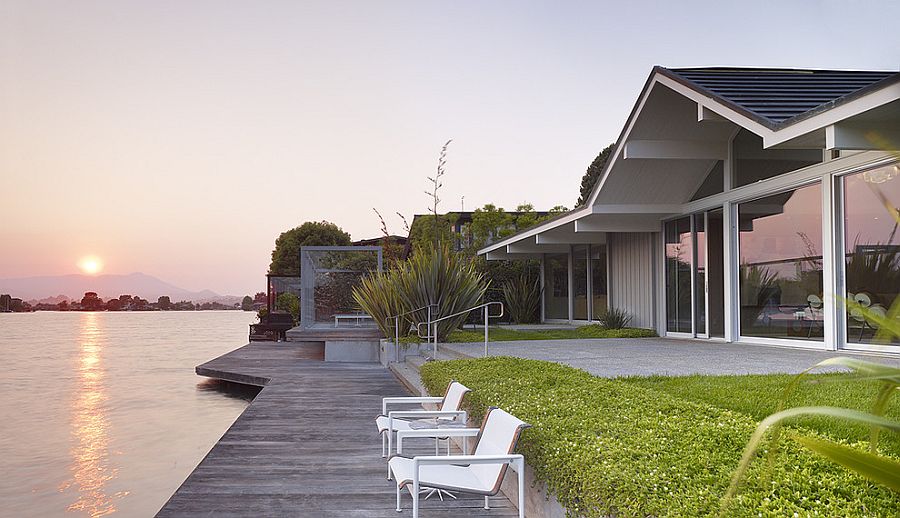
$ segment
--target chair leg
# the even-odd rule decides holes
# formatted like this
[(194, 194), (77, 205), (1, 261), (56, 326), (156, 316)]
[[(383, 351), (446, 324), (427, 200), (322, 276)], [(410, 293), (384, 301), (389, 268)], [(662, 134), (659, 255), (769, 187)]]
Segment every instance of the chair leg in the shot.
[(413, 518), (418, 518), (419, 504), (419, 496), (420, 488), (417, 480), (414, 484), (412, 492), (413, 504)]
[(387, 456), (387, 438), (384, 432), (382, 434), (382, 458), (386, 458)]
[(485, 510), (489, 510), (490, 508), (489, 502), (489, 498), (490, 497), (486, 496), (484, 498), (484, 508)]
[(518, 504), (519, 518), (525, 518), (524, 510), (525, 504), (525, 498), (524, 491), (525, 487), (524, 478), (524, 462), (518, 464), (518, 499)]
[(398, 483), (396, 491), (396, 511), (398, 512), (402, 512), (401, 505), (401, 489)]

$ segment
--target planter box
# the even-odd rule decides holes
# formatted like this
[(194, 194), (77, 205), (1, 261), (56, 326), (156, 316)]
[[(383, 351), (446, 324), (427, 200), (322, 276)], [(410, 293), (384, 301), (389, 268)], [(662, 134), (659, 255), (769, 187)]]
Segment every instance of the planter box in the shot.
[(380, 348), (378, 340), (325, 340), (325, 362), (354, 362), (375, 363), (379, 361), (379, 354)]
[(399, 349), (399, 356), (398, 350), (393, 341), (388, 339), (382, 339), (380, 342), (379, 361), (386, 366), (390, 363), (395, 363), (404, 362), (408, 356), (416, 356), (420, 355), (420, 347), (424, 344), (405, 344), (401, 343)]

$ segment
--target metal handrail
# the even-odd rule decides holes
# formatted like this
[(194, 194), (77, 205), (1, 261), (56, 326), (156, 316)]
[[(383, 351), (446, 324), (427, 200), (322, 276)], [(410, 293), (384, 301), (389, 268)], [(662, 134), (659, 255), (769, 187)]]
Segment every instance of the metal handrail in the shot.
[[(433, 332), (427, 331), (434, 337), (433, 355), (433, 359), (437, 359), (438, 338), (437, 327), (437, 323), (451, 318), (465, 314), (477, 309), (483, 308), (484, 312), (484, 357), (488, 357), (488, 338), (489, 318), (501, 318), (504, 314), (504, 304), (500, 301), (493, 301), (484, 303), (462, 311), (433, 320), (430, 322), (421, 322), (417, 323), (416, 328), (417, 335), (421, 338), (426, 338), (421, 335), (421, 325), (425, 324), (434, 325)], [(497, 305), (501, 308), (499, 314), (491, 315), (488, 308), (492, 305)]]
[[(427, 320), (430, 323), (432, 316), (432, 307), (440, 307), (436, 304), (432, 303), (427, 305), (392, 316), (385, 319), (385, 323), (392, 319), (395, 321), (395, 342), (396, 361), (400, 362), (399, 328), (399, 321), (400, 317), (425, 309), (428, 309)], [(417, 329), (417, 335), (418, 333), (418, 327)], [(430, 341), (430, 336), (428, 338)]]

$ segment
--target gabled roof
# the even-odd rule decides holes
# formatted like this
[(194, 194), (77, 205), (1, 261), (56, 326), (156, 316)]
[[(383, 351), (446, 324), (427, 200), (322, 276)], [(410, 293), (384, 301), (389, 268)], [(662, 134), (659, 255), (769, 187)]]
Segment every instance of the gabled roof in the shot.
[(657, 67), (658, 71), (696, 90), (703, 92), (771, 129), (790, 124), (853, 99), (871, 90), (900, 80), (900, 71), (867, 71), (744, 68), (717, 67), (707, 68), (682, 68), (672, 69)]

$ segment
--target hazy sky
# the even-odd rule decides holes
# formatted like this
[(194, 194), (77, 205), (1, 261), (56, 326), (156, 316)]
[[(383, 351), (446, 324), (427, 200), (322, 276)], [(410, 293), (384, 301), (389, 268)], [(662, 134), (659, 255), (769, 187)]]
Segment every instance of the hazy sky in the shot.
[(77, 261), (91, 253), (103, 259), (106, 273), (148, 272), (185, 288), (240, 294), (261, 289), (276, 235), (307, 220), (332, 220), (358, 239), (380, 235), (372, 206), (386, 214), (391, 233), (403, 232), (396, 210), (409, 217), (427, 207), (425, 176), (433, 172), (441, 144), (452, 137), (442, 210), (459, 210), (464, 195), (467, 210), (492, 202), (509, 209), (528, 201), (541, 210), (561, 203), (571, 208), (578, 196), (580, 176), (597, 153), (616, 138), (652, 66), (743, 65), (897, 70), (900, 65), (900, 2), (675, 2), (321, 1), (108, 1), (0, 1), (0, 278), (78, 272)]

